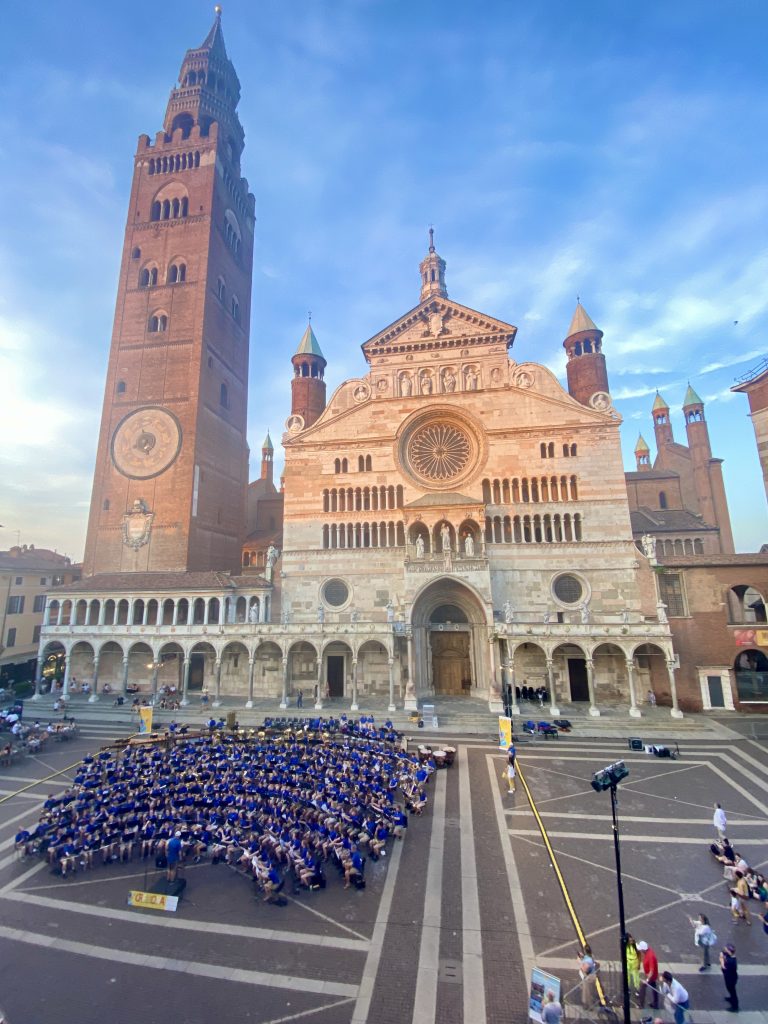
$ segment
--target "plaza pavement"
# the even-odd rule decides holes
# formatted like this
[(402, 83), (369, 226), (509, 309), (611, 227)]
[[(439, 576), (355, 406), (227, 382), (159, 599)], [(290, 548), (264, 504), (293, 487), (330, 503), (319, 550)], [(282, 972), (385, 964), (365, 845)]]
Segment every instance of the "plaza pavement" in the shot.
[[(345, 891), (332, 871), (325, 891), (296, 896), (282, 909), (254, 901), (248, 882), (224, 866), (187, 866), (188, 893), (175, 915), (127, 908), (127, 890), (145, 885), (143, 862), (110, 866), (62, 880), (37, 861), (18, 862), (12, 848), (14, 831), (37, 818), (45, 794), (63, 789), (71, 773), (40, 781), (134, 727), (130, 712), (73, 698), (72, 711), (80, 724), (80, 737), (0, 770), (0, 1003), (13, 1023), (89, 1024), (151, 1022), (201, 1024), (208, 1021), (328, 1024), (502, 1024), (527, 1020), (527, 978), (533, 963), (562, 978), (565, 989), (575, 986), (577, 938), (534, 816), (521, 788), (510, 798), (500, 777), (504, 759), (494, 747), (494, 719), (473, 713), (473, 733), (453, 737), (459, 753), (454, 768), (435, 774), (426, 815), (412, 821), (405, 842), (391, 846), (389, 857), (367, 867), (367, 890)], [(596, 952), (608, 993), (618, 998), (616, 903), (609, 798), (588, 786), (592, 772), (621, 756), (631, 771), (619, 789), (627, 928), (650, 943), (690, 990), (695, 1024), (725, 1024), (724, 990), (718, 969), (702, 976), (688, 918), (708, 912), (721, 943), (734, 940), (740, 960), (741, 1024), (768, 1024), (768, 941), (757, 918), (752, 928), (730, 923), (725, 883), (708, 852), (713, 800), (723, 802), (736, 846), (755, 864), (765, 864), (768, 835), (768, 759), (765, 744), (739, 734), (739, 723), (694, 716), (672, 723), (663, 708), (637, 722), (611, 711), (598, 721), (567, 712), (577, 728), (557, 741), (519, 739), (520, 764), (568, 887), (576, 913)], [(626, 749), (629, 734), (663, 742), (679, 737), (682, 758), (666, 762)], [(27, 703), (27, 714), (45, 721), (51, 714), (49, 702)], [(406, 732), (420, 741), (444, 735), (410, 728)], [(172, 717), (200, 721), (201, 713), (187, 708)], [(576, 1005), (570, 1004), (567, 1020), (588, 1019)], [(453, 724), (456, 709), (446, 704), (439, 718)], [(264, 707), (239, 717), (261, 719)], [(387, 717), (384, 708), (371, 707), (377, 718)]]

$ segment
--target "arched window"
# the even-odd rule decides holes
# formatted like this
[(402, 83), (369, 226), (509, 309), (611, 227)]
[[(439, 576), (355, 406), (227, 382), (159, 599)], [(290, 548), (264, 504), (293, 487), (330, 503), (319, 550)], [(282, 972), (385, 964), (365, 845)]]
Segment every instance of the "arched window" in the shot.
[(342, 473), (347, 473), (348, 471), (348, 460), (344, 457), (341, 462), (341, 469)]
[(547, 445), (543, 441), (540, 445), (540, 458), (547, 458)]
[(126, 392), (126, 382), (122, 380), (117, 382), (116, 388), (116, 392), (119, 396)]
[(358, 458), (358, 472), (365, 472), (365, 461), (364, 456), (360, 455)]
[(188, 193), (182, 184), (177, 181), (171, 181), (159, 190), (152, 205), (151, 220), (155, 221), (182, 218), (188, 216)]
[(222, 277), (219, 277), (217, 281), (217, 295), (220, 301), (224, 303), (226, 299), (226, 286), (224, 281)]
[(141, 249), (138, 247), (133, 247), (131, 254), (131, 259), (136, 260), (141, 258)]
[(371, 455), (367, 455), (365, 459), (365, 467), (366, 471), (372, 471), (372, 459)]
[(225, 213), (225, 217), (223, 227), (224, 236), (228, 246), (235, 255), (239, 255), (241, 244), (241, 233), (238, 221), (233, 212), (228, 209)]
[(576, 457), (577, 455), (577, 446), (575, 443), (570, 445), (570, 456), (572, 457)]
[(168, 316), (164, 313), (159, 312), (154, 314), (150, 317), (148, 327), (150, 332), (157, 333), (166, 331), (168, 322)]
[[(188, 138), (194, 125), (194, 119), (190, 113), (179, 113), (174, 118), (171, 127), (171, 136), (179, 128), (182, 132), (182, 139)], [(192, 71), (189, 76), (194, 76), (196, 72)]]
[(220, 404), (224, 409), (229, 409), (229, 396), (228, 387), (226, 383), (222, 382), (220, 386)]
[(151, 221), (159, 221), (161, 218), (161, 209), (162, 209), (160, 201), (153, 201), (151, 209)]
[(663, 491), (659, 491), (659, 509), (667, 509), (668, 506), (666, 493)]
[(548, 445), (548, 457), (553, 459), (555, 454), (554, 447), (555, 449), (554, 442), (550, 442)]
[(727, 599), (729, 622), (736, 624), (743, 624), (748, 625), (766, 623), (766, 608), (764, 600), (760, 592), (750, 585), (741, 584), (733, 587), (727, 592)]
[(563, 456), (568, 458), (570, 453), (569, 449), (569, 445), (567, 444), (563, 444)]
[(232, 316), (236, 323), (240, 324), (240, 308), (238, 300), (234, 295), (231, 301), (231, 308)]
[(103, 500), (103, 511), (109, 511), (110, 509), (110, 501), (108, 498)]
[(339, 473), (341, 472), (341, 463), (339, 458), (334, 459), (334, 472), (338, 474)]
[(186, 279), (186, 265), (182, 262), (172, 263), (168, 269), (167, 282), (170, 284), (183, 283)]

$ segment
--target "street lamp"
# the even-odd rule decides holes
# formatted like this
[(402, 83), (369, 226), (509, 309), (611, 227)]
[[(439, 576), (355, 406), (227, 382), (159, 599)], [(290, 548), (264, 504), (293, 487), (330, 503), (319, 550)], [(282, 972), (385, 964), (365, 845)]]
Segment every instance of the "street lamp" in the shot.
[(629, 775), (629, 771), (622, 759), (594, 773), (591, 784), (596, 793), (610, 790), (611, 796), (612, 822), (615, 856), (620, 929), (620, 961), (622, 981), (623, 1011), (624, 1024), (630, 1024), (630, 1002), (626, 953), (627, 941), (620, 856), (619, 831), (617, 812), (617, 791), (618, 783)]

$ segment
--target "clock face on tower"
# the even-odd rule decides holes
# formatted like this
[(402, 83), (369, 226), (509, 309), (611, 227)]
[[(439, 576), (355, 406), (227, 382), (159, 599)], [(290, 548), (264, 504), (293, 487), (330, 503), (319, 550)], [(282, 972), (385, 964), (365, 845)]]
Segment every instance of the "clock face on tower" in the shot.
[(149, 479), (165, 471), (175, 461), (181, 446), (181, 428), (177, 419), (172, 413), (157, 407), (146, 407), (128, 414), (118, 425), (113, 435), (111, 446), (112, 460), (119, 472), (132, 479)]

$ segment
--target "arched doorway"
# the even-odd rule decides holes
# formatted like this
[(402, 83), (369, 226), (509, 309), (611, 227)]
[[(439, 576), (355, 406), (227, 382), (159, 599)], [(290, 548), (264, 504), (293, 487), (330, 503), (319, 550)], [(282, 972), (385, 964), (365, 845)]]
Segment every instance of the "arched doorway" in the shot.
[(734, 662), (734, 668), (738, 698), (741, 703), (763, 703), (768, 702), (768, 659), (763, 651), (751, 648), (738, 653)]
[(487, 697), (491, 678), (487, 638), (485, 632), (488, 624), (485, 610), (480, 599), (468, 586), (454, 579), (442, 578), (426, 586), (414, 602), (411, 618), (413, 629), (413, 669), (416, 694), (432, 693), (439, 695)]

